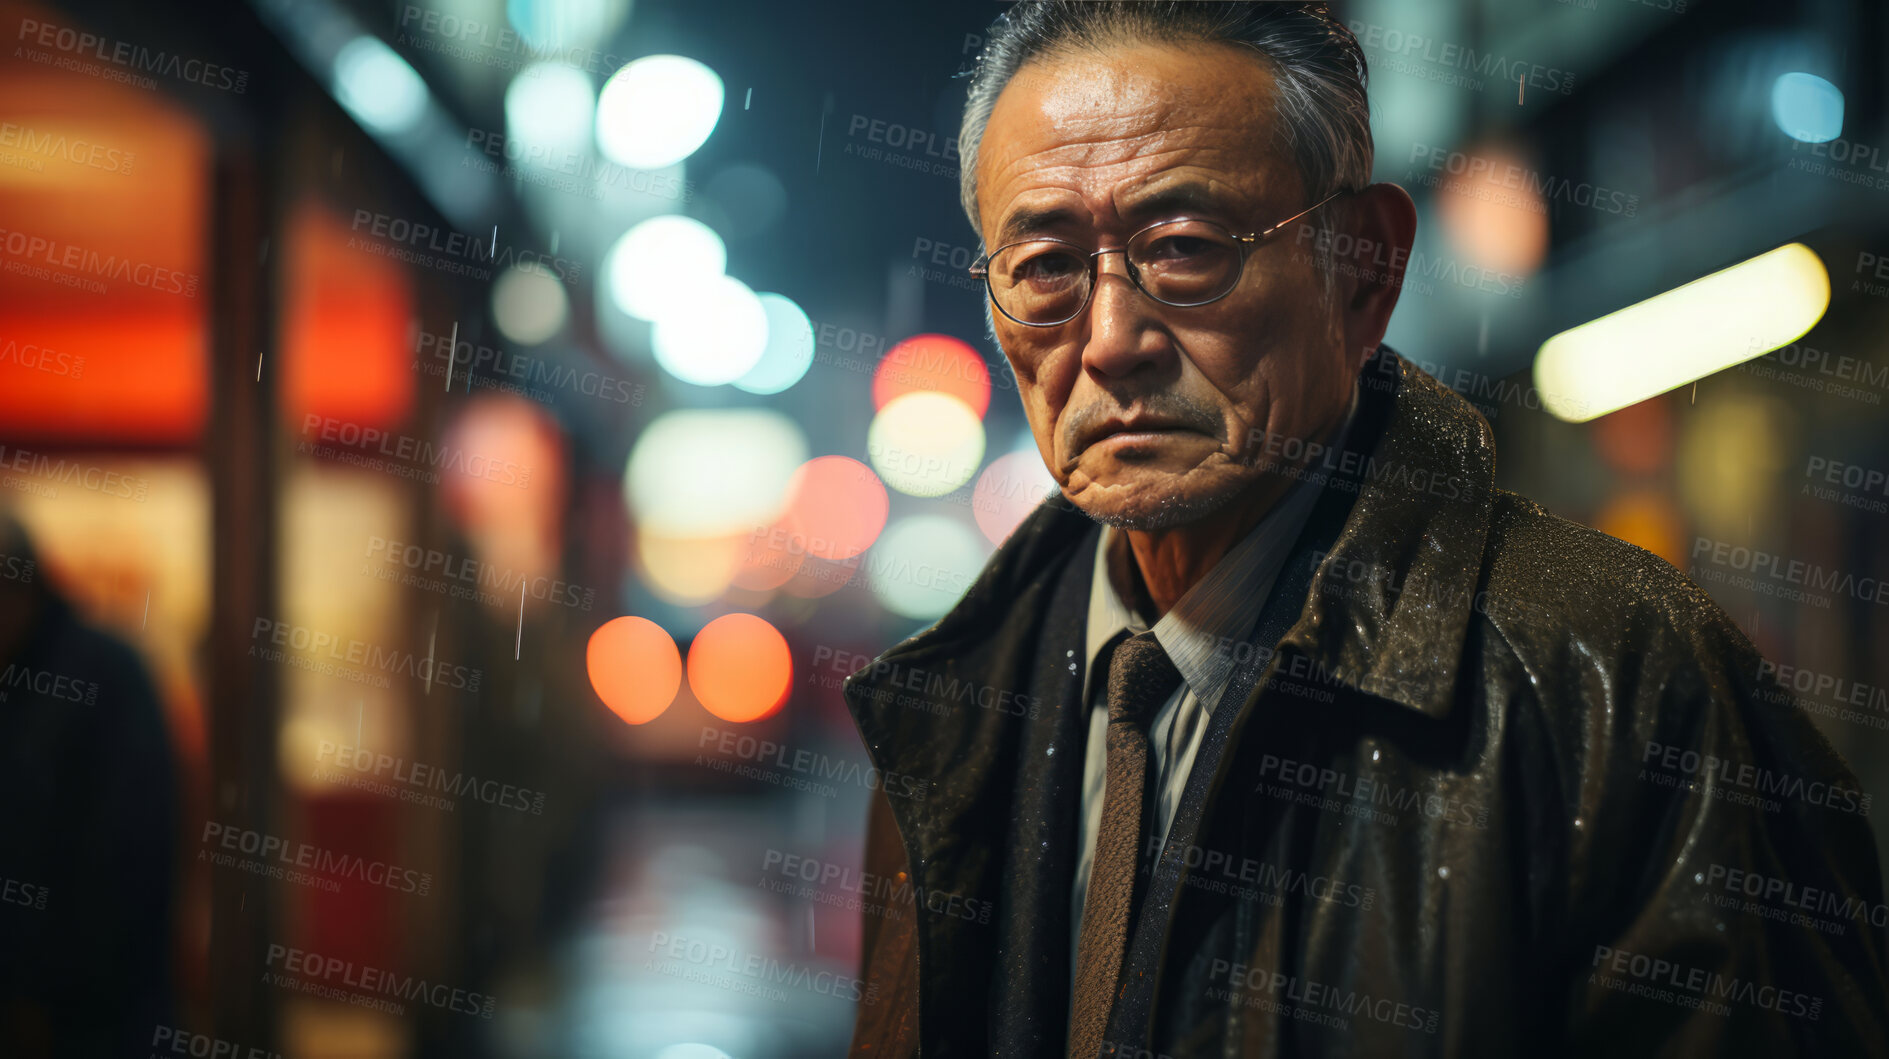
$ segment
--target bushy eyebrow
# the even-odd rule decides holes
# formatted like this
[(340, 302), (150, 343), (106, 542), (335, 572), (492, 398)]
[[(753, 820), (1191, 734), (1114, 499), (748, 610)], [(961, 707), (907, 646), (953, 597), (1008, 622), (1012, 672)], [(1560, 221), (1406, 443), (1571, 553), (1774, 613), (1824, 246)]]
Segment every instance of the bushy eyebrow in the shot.
[[(1206, 215), (1210, 217), (1224, 216), (1228, 211), (1227, 202), (1205, 182), (1186, 181), (1168, 185), (1133, 198), (1123, 208), (1124, 219), (1131, 223), (1148, 222), (1173, 214)], [(1047, 232), (1079, 220), (1077, 211), (1067, 206), (1023, 207), (1010, 214), (997, 231), (995, 246), (1001, 246)]]

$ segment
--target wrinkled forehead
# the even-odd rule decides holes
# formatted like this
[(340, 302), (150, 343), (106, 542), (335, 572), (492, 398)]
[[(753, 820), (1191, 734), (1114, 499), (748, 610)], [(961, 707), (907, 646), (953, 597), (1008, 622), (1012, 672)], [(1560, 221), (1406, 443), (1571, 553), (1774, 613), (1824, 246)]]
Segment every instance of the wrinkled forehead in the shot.
[(978, 201), (987, 236), (998, 239), (1012, 210), (1023, 205), (1038, 213), (1053, 199), (1100, 226), (1124, 222), (1124, 201), (1149, 184), (1187, 176), (1189, 182), (1217, 187), (1230, 206), (1249, 209), (1275, 197), (1287, 202), (1297, 191), (1287, 138), (1280, 136), (1274, 101), (1275, 81), (1266, 59), (1249, 49), (1219, 42), (1135, 43), (1058, 51), (1033, 58), (1019, 69), (995, 102), (976, 156)]

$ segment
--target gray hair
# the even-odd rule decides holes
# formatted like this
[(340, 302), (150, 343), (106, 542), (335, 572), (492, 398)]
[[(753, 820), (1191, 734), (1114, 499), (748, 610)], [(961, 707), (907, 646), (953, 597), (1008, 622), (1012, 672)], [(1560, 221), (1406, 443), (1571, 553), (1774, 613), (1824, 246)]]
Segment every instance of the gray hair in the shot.
[(1275, 79), (1278, 123), (1295, 156), (1309, 204), (1334, 190), (1359, 190), (1370, 183), (1374, 155), (1366, 88), (1368, 65), (1354, 35), (1320, 2), (1162, 0), (1124, 3), (1083, 0), (1017, 0), (990, 28), (972, 76), (959, 138), (961, 203), (975, 231), (981, 232), (975, 173), (981, 139), (997, 97), (1024, 64), (1031, 60), (1125, 41), (1222, 42), (1251, 48), (1266, 61)]

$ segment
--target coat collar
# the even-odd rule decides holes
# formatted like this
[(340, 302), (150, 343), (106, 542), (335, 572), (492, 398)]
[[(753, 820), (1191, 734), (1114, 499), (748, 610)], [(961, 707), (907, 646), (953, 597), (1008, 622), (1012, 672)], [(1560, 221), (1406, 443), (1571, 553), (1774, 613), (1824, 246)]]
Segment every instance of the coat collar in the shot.
[[(1281, 642), (1303, 655), (1315, 679), (1376, 697), (1440, 720), (1450, 713), (1465, 639), (1475, 607), (1493, 498), (1494, 447), (1490, 426), (1465, 400), (1385, 346), (1363, 366), (1361, 400), (1383, 424), (1366, 451), (1328, 452), (1305, 471), (1319, 483), (1358, 490), (1357, 500), (1329, 552), (1311, 556), (1317, 567), (1304, 606)], [(1096, 524), (1058, 494), (1041, 503), (993, 555), (963, 599), (936, 624), (892, 648), (845, 681), (845, 694), (869, 748), (887, 769), (929, 758), (941, 747), (962, 746), (970, 731), (948, 723), (960, 710), (900, 708), (897, 686), (911, 687), (917, 673), (935, 687), (940, 673), (958, 681), (979, 679), (975, 659), (1034, 630), (1030, 604), (1045, 599), (1044, 574), (1060, 567)], [(957, 735), (932, 740), (924, 730), (937, 723)]]

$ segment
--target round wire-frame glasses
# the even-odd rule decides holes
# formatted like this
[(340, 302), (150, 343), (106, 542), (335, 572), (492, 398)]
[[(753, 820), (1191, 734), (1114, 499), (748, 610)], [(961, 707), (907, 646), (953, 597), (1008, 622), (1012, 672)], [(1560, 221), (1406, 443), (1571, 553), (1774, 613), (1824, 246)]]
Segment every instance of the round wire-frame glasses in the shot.
[[(1216, 222), (1185, 217), (1156, 222), (1132, 234), (1123, 246), (1087, 250), (1073, 241), (1048, 236), (1010, 242), (980, 257), (967, 272), (983, 279), (990, 301), (1009, 319), (1024, 326), (1047, 327), (1063, 325), (1081, 315), (1091, 301), (1099, 281), (1100, 261), (1103, 254), (1123, 253), (1129, 279), (1144, 294), (1160, 304), (1183, 308), (1203, 306), (1222, 299), (1238, 287), (1248, 253), (1261, 241), (1348, 191), (1342, 188), (1301, 211), (1261, 231), (1240, 235)], [(1048, 315), (1051, 319), (1025, 319), (1019, 312), (1032, 317)], [(1000, 296), (998, 282), (1006, 284)]]

